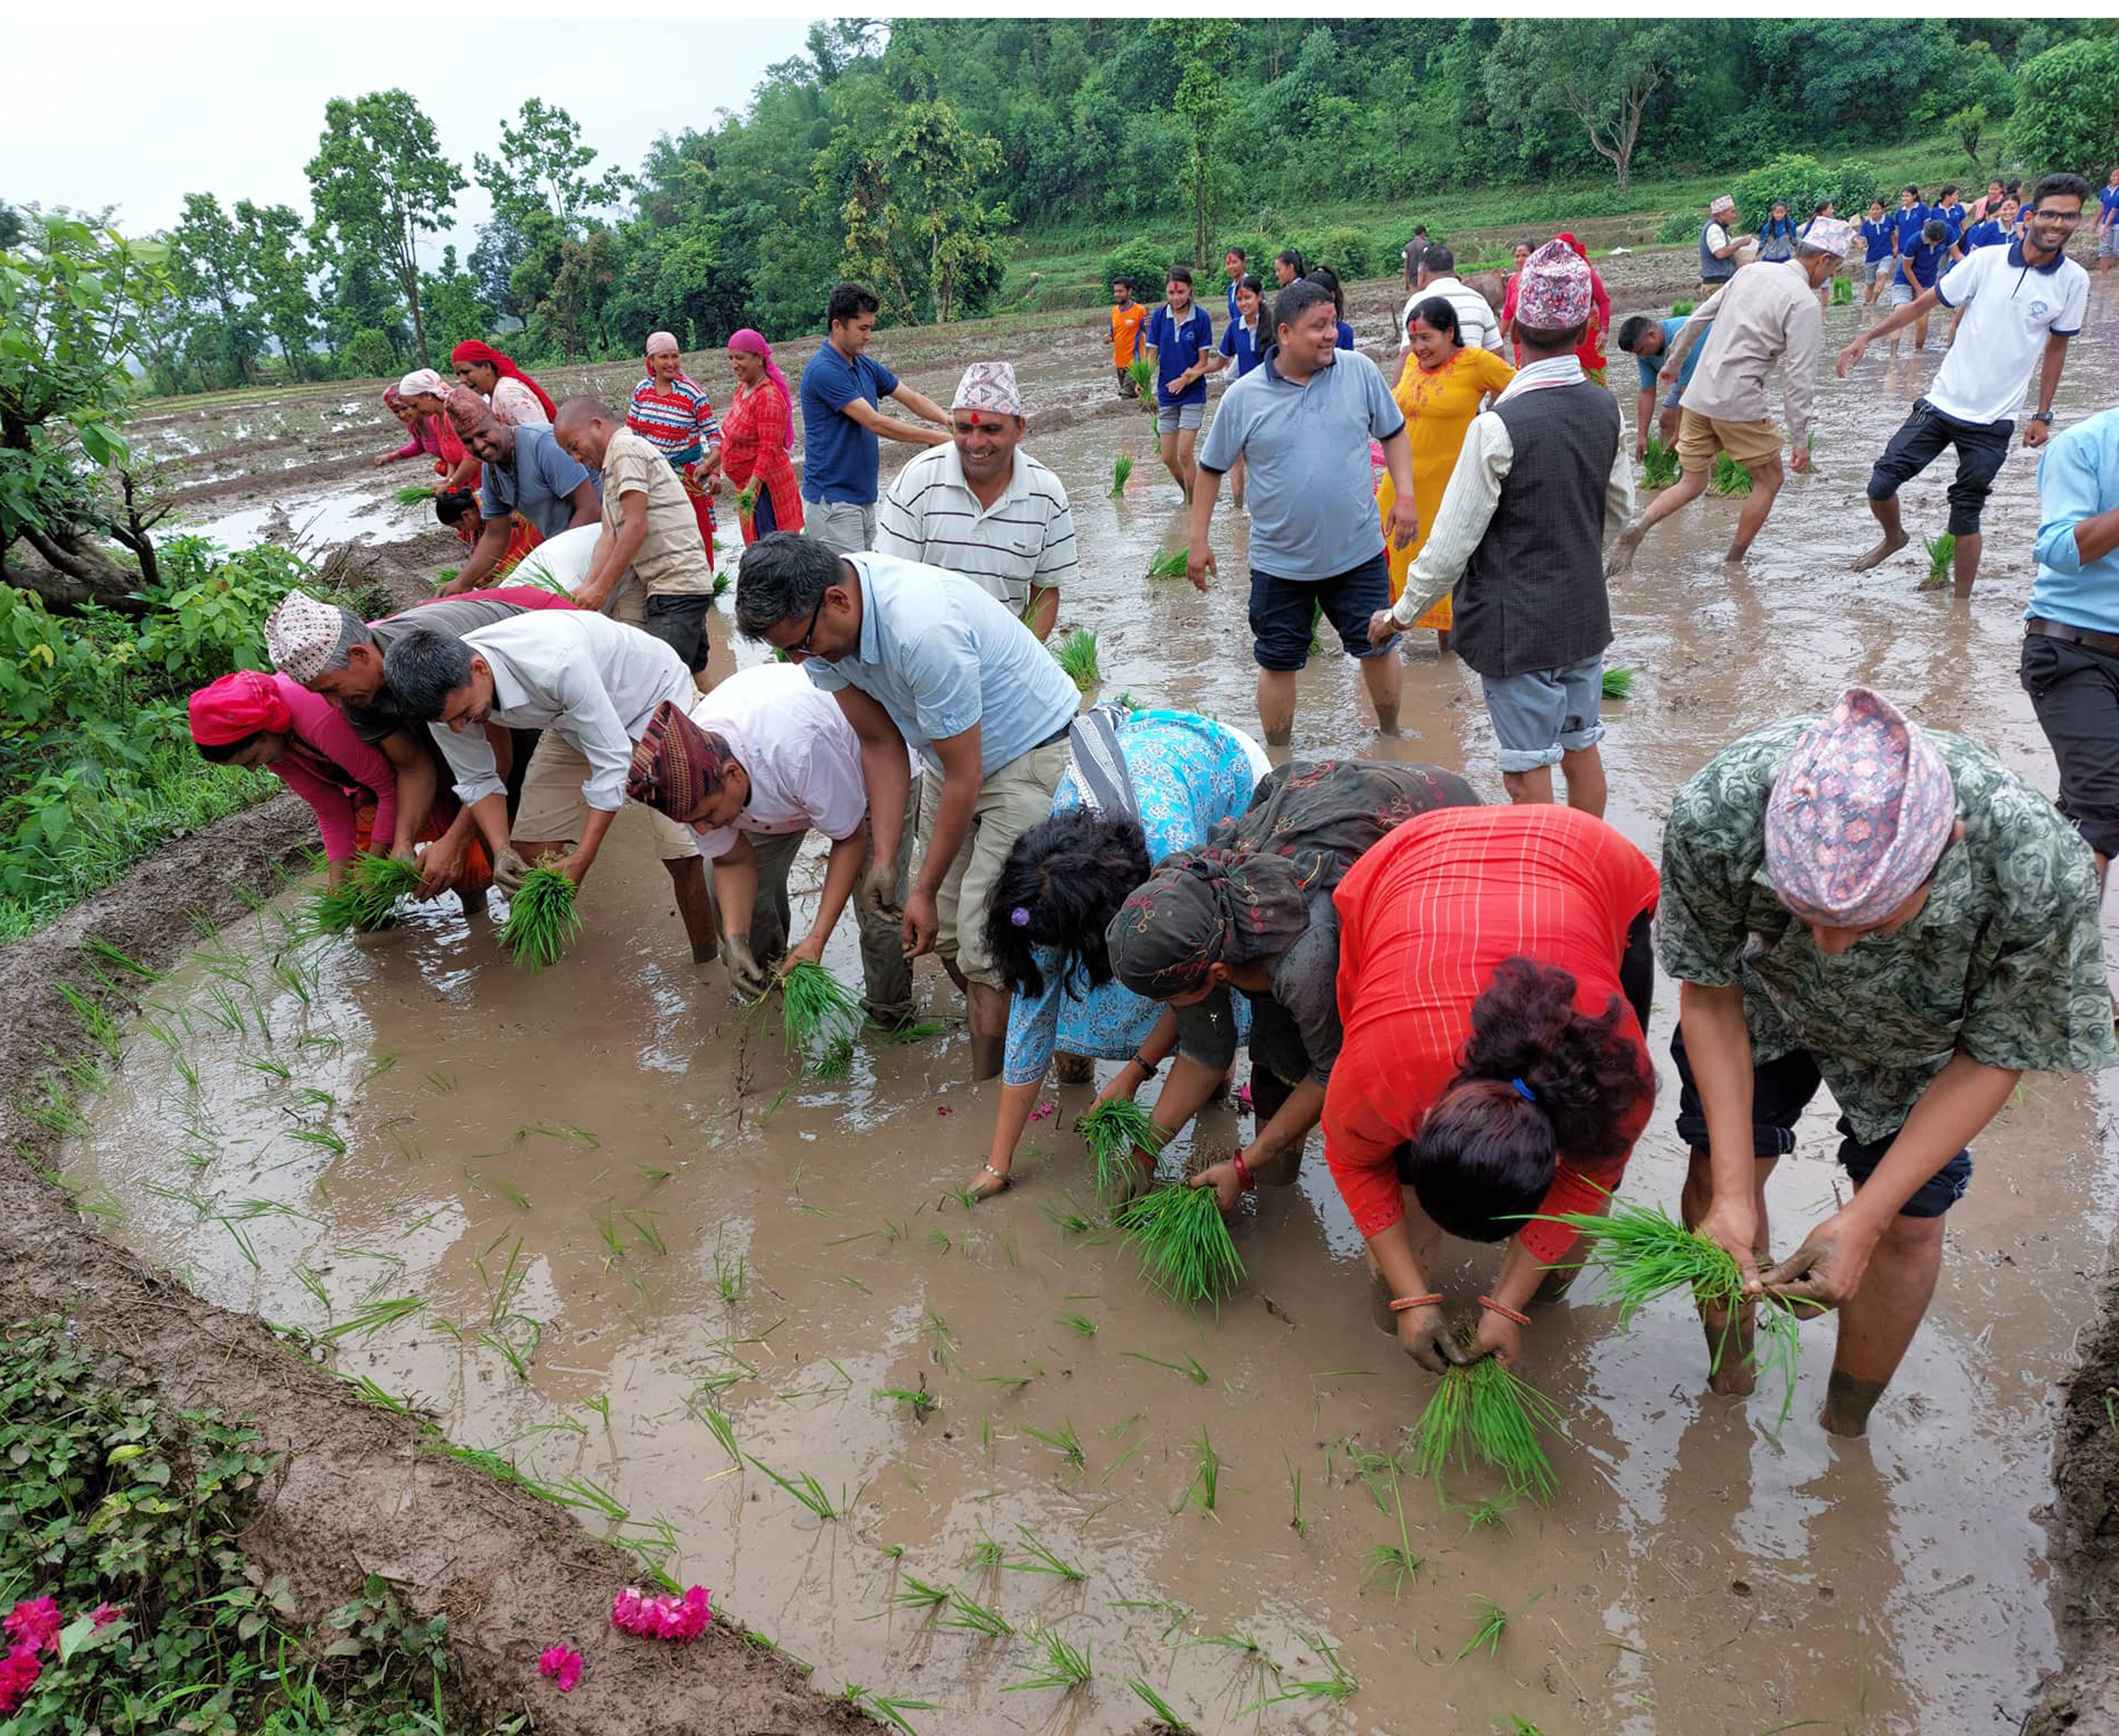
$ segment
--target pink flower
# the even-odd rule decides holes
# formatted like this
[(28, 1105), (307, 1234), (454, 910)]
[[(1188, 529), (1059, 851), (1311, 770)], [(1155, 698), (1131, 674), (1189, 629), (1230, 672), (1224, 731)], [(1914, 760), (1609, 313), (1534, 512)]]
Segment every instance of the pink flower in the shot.
[(693, 1586), (679, 1598), (669, 1595), (645, 1597), (638, 1587), (628, 1586), (614, 1598), (610, 1619), (614, 1626), (638, 1636), (689, 1641), (703, 1632), (712, 1618), (707, 1588)]
[(42, 1668), (36, 1644), (25, 1640), (14, 1646), (0, 1662), (0, 1715), (10, 1715), (17, 1710), (40, 1676)]
[(18, 1602), (0, 1625), (12, 1640), (30, 1646), (35, 1653), (56, 1646), (62, 1623), (55, 1598), (49, 1595), (36, 1599)]
[(90, 1613), (92, 1623), (91, 1632), (96, 1632), (123, 1618), (125, 1612), (122, 1607), (112, 1605), (106, 1601), (100, 1604)]
[(1052, 1115), (1056, 1110), (1056, 1103), (1047, 1100), (1033, 1109), (1029, 1118), (1032, 1122), (1041, 1121)]
[(1254, 1109), (1251, 1086), (1247, 1083), (1236, 1088), (1235, 1093), (1236, 1100), (1241, 1108), (1247, 1110)]
[(581, 1654), (563, 1645), (556, 1645), (540, 1654), (539, 1674), (554, 1679), (559, 1692), (571, 1692), (579, 1682), (584, 1666), (584, 1660)]

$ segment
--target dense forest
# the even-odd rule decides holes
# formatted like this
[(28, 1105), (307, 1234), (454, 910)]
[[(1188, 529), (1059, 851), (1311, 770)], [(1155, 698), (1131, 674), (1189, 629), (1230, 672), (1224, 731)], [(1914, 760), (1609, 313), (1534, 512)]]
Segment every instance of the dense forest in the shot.
[(812, 27), (806, 53), (768, 68), (749, 110), (663, 136), (634, 171), (605, 161), (563, 109), (532, 99), (468, 168), (494, 207), (467, 259), (425, 240), (449, 220), (467, 170), (438, 151), (431, 121), (403, 90), (333, 100), (308, 173), (313, 211), (252, 203), (236, 188), (193, 193), (166, 234), (165, 292), (141, 310), (136, 352), (157, 391), (234, 387), (285, 374), (370, 376), (441, 354), (459, 338), (507, 331), (518, 354), (568, 359), (628, 351), (658, 326), (701, 347), (749, 322), (777, 335), (814, 326), (824, 285), (843, 274), (873, 283), (892, 322), (924, 322), (988, 312), (1016, 249), (1056, 234), (1093, 248), (1151, 233), (1212, 258), (1218, 233), (1284, 234), (1292, 214), (1425, 204), (1465, 188), (1565, 185), (1579, 215), (1640, 210), (1639, 181), (1701, 172), (1738, 174), (1792, 148), (1825, 156), (1924, 134), (1948, 136), (1971, 162), (2100, 170), (2119, 131), (2119, 27), (2108, 21), (1964, 20), (1157, 20), (839, 21)]

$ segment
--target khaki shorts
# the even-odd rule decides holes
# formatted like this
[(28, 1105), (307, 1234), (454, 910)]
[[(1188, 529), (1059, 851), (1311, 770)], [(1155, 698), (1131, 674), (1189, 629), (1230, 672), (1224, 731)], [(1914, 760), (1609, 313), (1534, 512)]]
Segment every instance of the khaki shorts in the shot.
[[(587, 809), (582, 789), (591, 771), (585, 756), (554, 729), (545, 729), (526, 769), (517, 812), (511, 828), (512, 837), (529, 842), (578, 842)], [(698, 854), (693, 830), (645, 806), (654, 832), (657, 854), (665, 862), (685, 860)]]
[(1709, 470), (1718, 451), (1727, 451), (1734, 461), (1750, 468), (1781, 461), (1781, 440), (1777, 425), (1769, 419), (1743, 423), (1713, 418), (1682, 408), (1675, 448), (1680, 467), (1684, 471)]
[[(974, 806), (969, 834), (937, 891), (938, 933), (935, 951), (945, 960), (953, 960), (967, 980), (998, 989), (1004, 986), (985, 943), (986, 914), (1000, 870), (1017, 838), (1050, 815), (1053, 793), (1069, 766), (1069, 742), (1064, 735), (1059, 741), (1032, 750), (997, 768), (985, 777)], [(923, 785), (919, 831), (923, 849), (931, 837), (944, 782), (930, 767)]]

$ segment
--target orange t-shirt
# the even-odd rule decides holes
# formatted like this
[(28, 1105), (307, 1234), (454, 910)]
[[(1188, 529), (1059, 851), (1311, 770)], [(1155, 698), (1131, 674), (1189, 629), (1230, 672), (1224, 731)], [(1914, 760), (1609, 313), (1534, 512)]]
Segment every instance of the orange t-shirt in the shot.
[(1141, 354), (1140, 331), (1148, 310), (1145, 304), (1136, 301), (1123, 308), (1113, 306), (1110, 310), (1115, 368), (1124, 369)]

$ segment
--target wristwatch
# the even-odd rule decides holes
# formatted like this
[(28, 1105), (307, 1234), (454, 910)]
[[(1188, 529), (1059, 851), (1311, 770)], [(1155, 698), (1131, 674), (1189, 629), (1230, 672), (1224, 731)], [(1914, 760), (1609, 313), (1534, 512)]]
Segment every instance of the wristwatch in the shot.
[(2049, 425), (2054, 420), (2054, 414), (2050, 410), (2033, 413), (2029, 419)]

